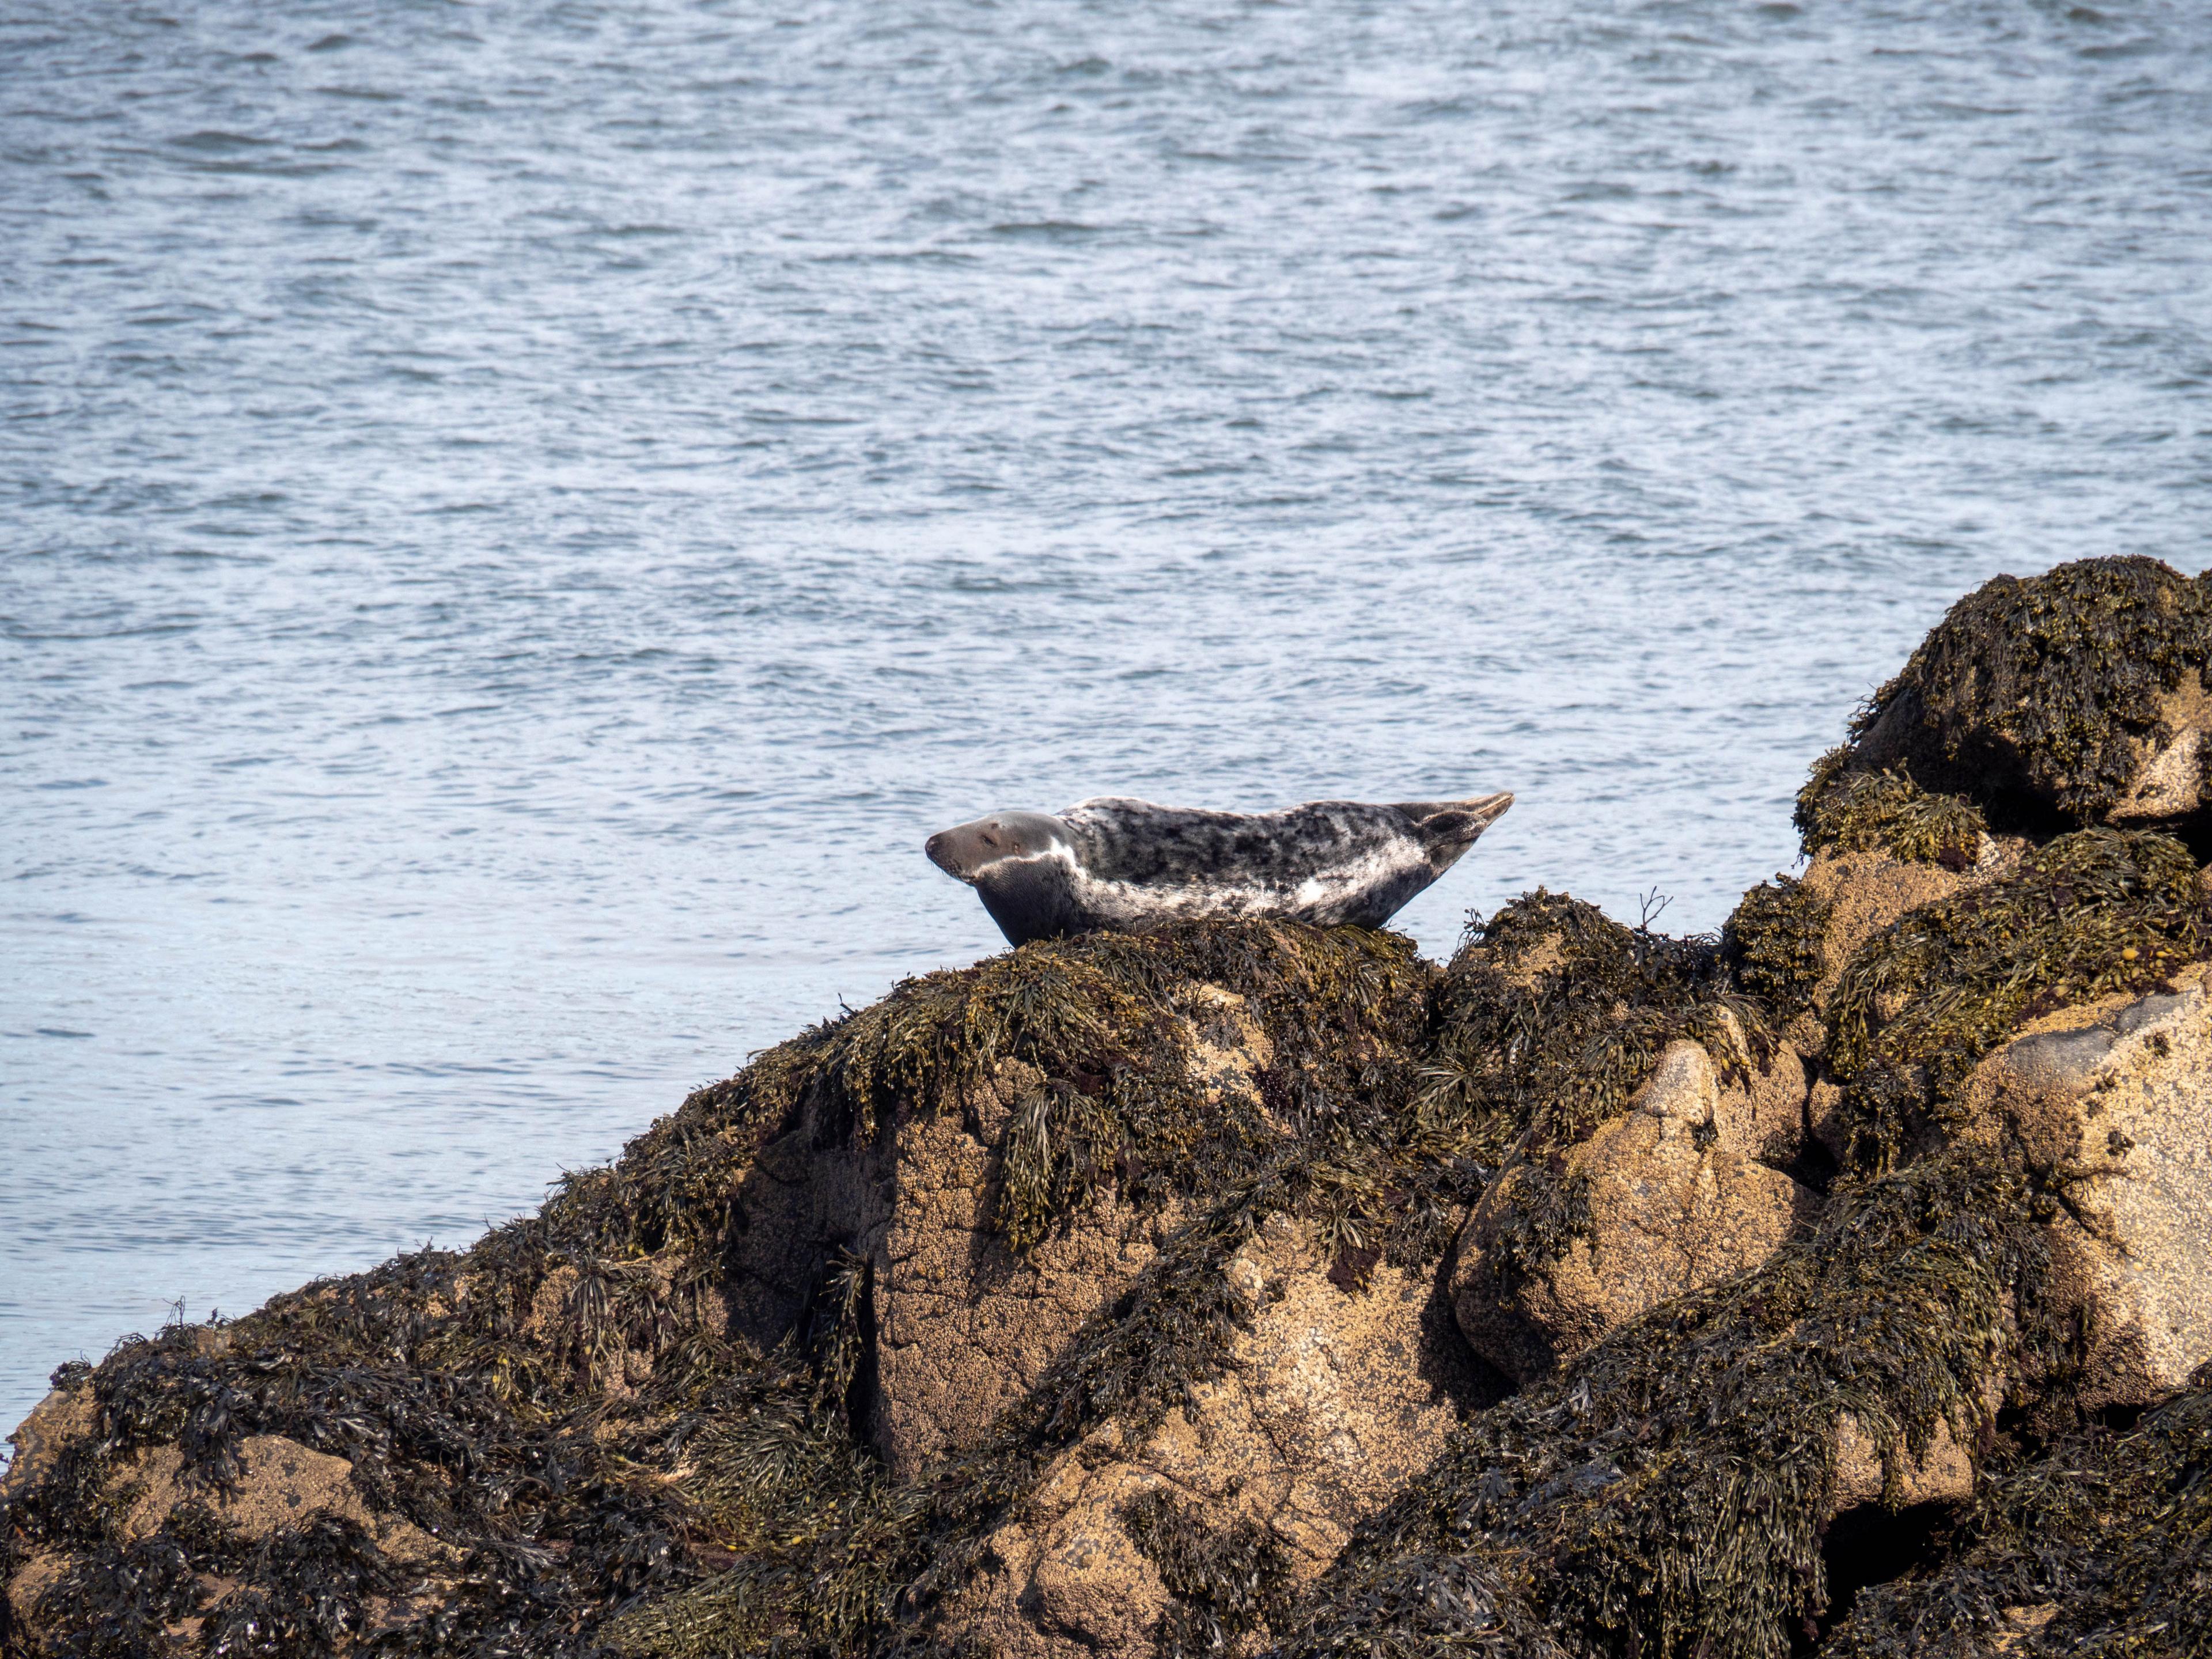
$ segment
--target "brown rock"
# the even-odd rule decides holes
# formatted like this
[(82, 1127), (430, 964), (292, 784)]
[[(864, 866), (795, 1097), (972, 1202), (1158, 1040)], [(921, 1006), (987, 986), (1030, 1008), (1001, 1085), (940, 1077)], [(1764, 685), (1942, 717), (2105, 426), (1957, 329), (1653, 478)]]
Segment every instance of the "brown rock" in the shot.
[(1837, 1446), (1833, 1509), (1838, 1511), (1864, 1504), (1887, 1501), (1890, 1508), (1899, 1509), (1929, 1502), (1961, 1503), (1973, 1497), (1975, 1477), (1974, 1464), (1948, 1423), (1938, 1424), (1924, 1455), (1917, 1460), (1901, 1453), (1896, 1490), (1886, 1495), (1886, 1480), (1878, 1442), (1852, 1414), (1841, 1419)]
[(2016, 1136), (2031, 1159), (2045, 1167), (2081, 1171), (2071, 1211), (2051, 1224), (2061, 1283), (2081, 1301), (2091, 1337), (2086, 1405), (2143, 1404), (2184, 1385), (2212, 1352), (2212, 1004), (2202, 965), (2186, 973), (2174, 993), (2115, 998), (2047, 1018), (1982, 1062), (1968, 1098), (1977, 1109), (1968, 1133)]
[[(945, 1111), (897, 1118), (866, 1146), (811, 1109), (796, 1127), (765, 1148), (739, 1185), (734, 1208), (742, 1225), (724, 1289), (734, 1328), (765, 1347), (779, 1340), (805, 1311), (804, 1291), (840, 1249), (870, 1261), (875, 1371), (869, 1411), (871, 1437), (897, 1476), (908, 1478), (933, 1457), (981, 1443), (996, 1415), (1030, 1389), (1086, 1320), (1128, 1286), (1182, 1218), (1176, 1206), (1145, 1213), (1119, 1203), (1111, 1188), (1024, 1254), (1013, 1251), (997, 1229), (1004, 1144), (1016, 1110), (1045, 1083), (1041, 1073), (1010, 1060)], [(1188, 985), (1175, 999), (1188, 1069), (1215, 1097), (1231, 1091), (1257, 1101), (1257, 1073), (1273, 1060), (1266, 1036), (1240, 997), (1215, 986)]]
[(1972, 869), (1955, 872), (1937, 864), (1896, 860), (1880, 854), (1823, 849), (1814, 857), (1801, 882), (1805, 890), (1829, 906), (1829, 919), (1823, 939), (1826, 969), (1813, 995), (1814, 1008), (1824, 1012), (1846, 964), (1863, 945), (1911, 911), (1993, 878), (2016, 865), (2022, 843), (2014, 838), (1984, 837), (1981, 857)]
[(2057, 1601), (2045, 1602), (2006, 1607), (1999, 1610), (2000, 1626), (1991, 1638), (1991, 1651), (2001, 1655), (2023, 1651), (2061, 1610)]
[(1224, 1270), (1255, 1312), (1255, 1325), (1237, 1341), (1232, 1370), (1132, 1445), (1115, 1424), (1098, 1431), (1058, 1460), (1018, 1516), (991, 1537), (981, 1569), (947, 1610), (947, 1636), (1006, 1659), (1072, 1659), (1078, 1655), (1150, 1656), (1170, 1595), (1123, 1519), (1131, 1499), (1164, 1487), (1200, 1506), (1213, 1528), (1254, 1522), (1272, 1532), (1295, 1583), (1316, 1576), (1341, 1549), (1355, 1527), (1434, 1461), (1464, 1401), (1480, 1389), (1473, 1367), (1437, 1309), (1435, 1286), (1385, 1263), (1376, 1266), (1365, 1291), (1347, 1293), (1329, 1278), (1332, 1265), (1305, 1226), (1278, 1216)]
[[(1822, 1018), (1845, 968), (1859, 949), (1911, 911), (1996, 878), (2015, 868), (2027, 842), (2018, 837), (1984, 837), (1979, 860), (1968, 870), (1954, 872), (1934, 864), (1895, 860), (1879, 854), (1822, 851), (1814, 856), (1802, 879), (1804, 889), (1830, 907), (1824, 938), (1825, 971), (1813, 994), (1811, 1010), (1790, 1027), (1790, 1039), (1808, 1054), (1816, 1054), (1824, 1039)], [(1835, 1160), (1844, 1158), (1849, 1134), (1840, 1115), (1844, 1091), (1825, 1077), (1815, 1077), (1805, 1103), (1804, 1134)]]
[(967, 1114), (910, 1121), (897, 1127), (893, 1159), (898, 1200), (888, 1217), (864, 1238), (873, 1256), (877, 1382), (872, 1436), (896, 1474), (908, 1478), (935, 1455), (980, 1443), (998, 1413), (1029, 1390), (1086, 1319), (1124, 1289), (1152, 1258), (1176, 1215), (1138, 1213), (1109, 1200), (1080, 1213), (1024, 1256), (1012, 1252), (993, 1226), (999, 1199), (997, 1146), (1016, 1101), (1041, 1080), (1030, 1068), (1014, 1062), (975, 1096)]
[(11, 1462), (0, 1474), (0, 1501), (45, 1478), (68, 1447), (91, 1433), (96, 1425), (96, 1402), (88, 1378), (52, 1390), (6, 1439), (16, 1448)]
[(7, 1601), (18, 1625), (26, 1633), (34, 1632), (38, 1627), (34, 1615), (39, 1600), (60, 1577), (70, 1564), (70, 1558), (59, 1552), (39, 1551), (29, 1553), (6, 1586)]
[[(7, 1438), (17, 1449), (6, 1471), (0, 1471), (0, 1504), (26, 1491), (46, 1479), (68, 1449), (92, 1434), (97, 1425), (96, 1401), (88, 1380), (82, 1379), (52, 1390)], [(70, 1565), (70, 1557), (59, 1552), (33, 1550), (22, 1556), (5, 1587), (6, 1601), (18, 1626), (27, 1633), (37, 1629), (33, 1616), (38, 1601)], [(6, 1620), (0, 1617), (0, 1633), (6, 1630)]]
[(2130, 824), (2171, 820), (2195, 812), (2205, 805), (2205, 753), (2208, 733), (2212, 733), (2212, 701), (2197, 676), (2185, 676), (2177, 688), (2164, 694), (2159, 701), (2160, 726), (2151, 736), (2136, 741), (2139, 763), (2126, 790), (2106, 816), (2114, 823)]
[[(179, 1505), (189, 1501), (205, 1504), (220, 1523), (250, 1543), (302, 1528), (321, 1516), (356, 1522), (387, 1556), (398, 1562), (428, 1569), (455, 1559), (459, 1553), (403, 1517), (373, 1510), (351, 1480), (351, 1465), (343, 1458), (318, 1452), (285, 1437), (247, 1436), (238, 1443), (235, 1486), (227, 1490), (183, 1478), (181, 1453), (173, 1444), (149, 1447), (123, 1462), (106, 1480), (106, 1497), (124, 1508), (117, 1528), (124, 1542), (143, 1540), (160, 1531)], [(39, 1601), (73, 1564), (74, 1558), (59, 1551), (33, 1551), (7, 1585), (7, 1600), (21, 1630), (35, 1636)], [(72, 1437), (90, 1427), (91, 1389), (82, 1385), (51, 1395), (24, 1426), (40, 1424), (40, 1436)], [(217, 1601), (234, 1585), (202, 1574), (203, 1592)], [(21, 1457), (9, 1474), (27, 1483), (41, 1476), (50, 1463), (28, 1468)], [(170, 1628), (171, 1636), (190, 1638), (202, 1621), (192, 1618)], [(43, 1458), (57, 1443), (46, 1437), (35, 1455)], [(18, 1431), (17, 1443), (31, 1452), (31, 1437)], [(404, 1613), (398, 1604), (381, 1604), (391, 1617)]]
[(181, 1480), (182, 1454), (173, 1445), (148, 1448), (118, 1470), (110, 1490), (131, 1501), (120, 1524), (126, 1540), (152, 1535), (180, 1503), (189, 1498), (205, 1502), (221, 1522), (249, 1540), (258, 1540), (285, 1530), (296, 1530), (319, 1515), (355, 1521), (389, 1554), (398, 1560), (428, 1562), (449, 1554), (445, 1546), (403, 1517), (372, 1511), (351, 1481), (351, 1465), (343, 1458), (319, 1452), (283, 1437), (261, 1435), (245, 1437), (238, 1447), (239, 1470), (236, 1488), (228, 1492)]
[[(1756, 1078), (1753, 1087), (1723, 1086), (1702, 1046), (1685, 1041), (1669, 1046), (1625, 1114), (1553, 1161), (1511, 1165), (1484, 1195), (1462, 1234), (1451, 1289), (1459, 1326), (1478, 1354), (1520, 1382), (1533, 1381), (1658, 1304), (1759, 1265), (1818, 1211), (1819, 1197), (1755, 1156), (1803, 1118), (1802, 1066), (1791, 1057)], [(1545, 1188), (1579, 1188), (1586, 1200), (1586, 1219), (1552, 1261), (1512, 1264), (1503, 1253), (1520, 1207), (1546, 1199)]]

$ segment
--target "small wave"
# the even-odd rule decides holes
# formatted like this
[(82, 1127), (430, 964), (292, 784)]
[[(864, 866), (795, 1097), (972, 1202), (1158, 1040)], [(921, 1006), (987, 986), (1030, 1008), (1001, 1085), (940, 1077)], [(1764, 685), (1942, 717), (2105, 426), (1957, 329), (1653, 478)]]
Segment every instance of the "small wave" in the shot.
[(220, 130), (198, 131), (173, 140), (174, 147), (205, 153), (224, 153), (275, 147), (276, 141)]

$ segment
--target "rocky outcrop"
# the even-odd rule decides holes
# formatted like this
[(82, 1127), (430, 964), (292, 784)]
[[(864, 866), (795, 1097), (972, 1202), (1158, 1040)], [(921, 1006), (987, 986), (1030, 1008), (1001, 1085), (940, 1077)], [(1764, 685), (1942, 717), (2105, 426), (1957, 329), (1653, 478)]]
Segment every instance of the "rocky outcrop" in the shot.
[(2198, 1368), (2212, 1362), (2212, 1014), (2202, 967), (2177, 975), (2172, 991), (2112, 998), (2047, 1015), (1984, 1061), (1973, 1082), (1973, 1115), (1960, 1133), (1975, 1139), (2016, 1139), (2033, 1164), (2063, 1182), (2068, 1201), (2050, 1224), (2058, 1262), (2053, 1291), (2069, 1299), (2084, 1336), (2080, 1399), (2091, 1407), (2148, 1404), (2185, 1386)]
[[(398, 1575), (364, 1601), (362, 1623), (390, 1627), (404, 1624), (440, 1595), (441, 1576), (459, 1566), (460, 1554), (405, 1519), (374, 1508), (354, 1480), (352, 1463), (280, 1436), (252, 1435), (236, 1442), (221, 1479), (191, 1478), (179, 1448), (164, 1443), (142, 1448), (115, 1464), (87, 1497), (107, 1510), (113, 1540), (126, 1561), (144, 1555), (133, 1576), (160, 1583), (136, 1633), (157, 1650), (232, 1643), (265, 1611), (258, 1587), (219, 1569), (184, 1576), (160, 1549), (160, 1537), (180, 1512), (232, 1562), (326, 1528), (360, 1535)], [(55, 1389), (13, 1437), (18, 1455), (0, 1486), (0, 1501), (32, 1492), (62, 1472), (65, 1459), (82, 1457), (99, 1428), (99, 1409), (89, 1378), (71, 1376)], [(27, 1632), (100, 1603), (99, 1593), (86, 1594), (88, 1562), (72, 1551), (35, 1549), (23, 1553), (3, 1588), (13, 1628)]]
[[(1254, 1636), (1267, 1601), (1277, 1605), (1334, 1560), (1357, 1526), (1432, 1462), (1464, 1407), (1484, 1397), (1486, 1387), (1455, 1338), (1434, 1283), (1384, 1262), (1356, 1295), (1331, 1278), (1334, 1260), (1306, 1227), (1276, 1216), (1220, 1268), (1249, 1320), (1221, 1376), (1200, 1384), (1156, 1425), (1109, 1423), (1054, 1458), (1020, 1514), (988, 1535), (979, 1571), (947, 1610), (945, 1631), (981, 1650), (1005, 1656), (1151, 1655), (1162, 1644), (1163, 1629), (1199, 1630), (1193, 1648)], [(1236, 1618), (1239, 1573), (1268, 1582), (1249, 1625)], [(1233, 1569), (1216, 1585), (1189, 1568), (1210, 1543)]]
[(1013, 1252), (994, 1223), (1000, 1193), (994, 1152), (1014, 1117), (1045, 1085), (1036, 1069), (1012, 1061), (967, 1092), (964, 1111), (903, 1122), (894, 1133), (891, 1200), (880, 1224), (848, 1236), (872, 1266), (874, 1388), (868, 1421), (872, 1439), (895, 1473), (911, 1477), (936, 1456), (981, 1444), (1000, 1413), (1034, 1386), (1084, 1323), (1130, 1285), (1176, 1224), (1176, 1207), (1139, 1213), (1106, 1197), (1025, 1254)]
[[(1823, 969), (1791, 1034), (1814, 1055), (1825, 1046), (1822, 1024), (1844, 969), (1867, 943), (1889, 932), (1905, 915), (2006, 875), (2016, 868), (2021, 844), (2016, 838), (1996, 838), (1982, 834), (1973, 862), (1950, 867), (1934, 862), (1898, 858), (1881, 850), (1850, 851), (1826, 847), (1814, 854), (1799, 886), (1806, 902), (1820, 908)], [(1804, 1137), (1832, 1165), (1850, 1157), (1849, 1127), (1843, 1113), (1843, 1088), (1815, 1062), (1805, 1103)]]
[[(1035, 1386), (1086, 1322), (1127, 1289), (1182, 1218), (1180, 1201), (1135, 1207), (1120, 1202), (1111, 1181), (1026, 1249), (1015, 1249), (1004, 1230), (1004, 1147), (1015, 1132), (1052, 1134), (1052, 1081), (1035, 1066), (1013, 1059), (960, 1085), (941, 1110), (899, 1115), (879, 1139), (857, 1147), (838, 1134), (818, 1101), (763, 1150), (738, 1182), (732, 1207), (744, 1220), (731, 1250), (740, 1334), (769, 1346), (800, 1318), (805, 1290), (836, 1255), (867, 1264), (872, 1337), (866, 1423), (870, 1438), (895, 1473), (910, 1477), (936, 1457), (981, 1444), (1000, 1413)], [(1202, 983), (1177, 988), (1166, 1035), (1209, 1114), (1239, 1109), (1264, 1120), (1257, 1079), (1273, 1060), (1267, 1036), (1237, 993)]]
[[(1484, 1195), (1461, 1236), (1451, 1289), (1459, 1325), (1477, 1353), (1511, 1377), (1527, 1382), (1587, 1350), (1607, 1333), (1665, 1302), (1759, 1265), (1818, 1212), (1820, 1197), (1761, 1157), (1790, 1157), (1803, 1121), (1806, 1083), (1802, 1059), (1786, 1047), (1735, 1081), (1723, 1082), (1705, 1048), (1688, 1041), (1670, 1044), (1624, 1115), (1565, 1152), (1510, 1165)], [(1560, 1206), (1563, 1190), (1574, 1212), (1559, 1252), (1531, 1260), (1513, 1247), (1528, 1230), (1519, 1224), (1532, 1205)]]
[(2201, 1602), (2212, 1448), (2212, 927), (2204, 869), (2205, 595), (2163, 567), (2118, 560), (1993, 583), (1954, 610), (1799, 797), (1808, 867), (1752, 890), (1719, 939), (1668, 939), (1540, 889), (1480, 921), (1448, 963), (1424, 963), (1395, 935), (1246, 920), (1042, 943), (921, 980), (769, 1051), (467, 1253), (424, 1252), (291, 1293), (222, 1328), (172, 1328), (58, 1374), (0, 1486), (0, 1655), (709, 1655), (869, 1659), (925, 1650), (1011, 1656), (1695, 1655), (1706, 1658), (2212, 1650)]
[(2169, 822), (2197, 811), (2205, 800), (2205, 738), (2212, 720), (2205, 666), (2212, 659), (2212, 586), (2147, 558), (2083, 561), (2027, 580), (2001, 576), (1960, 602), (1878, 696), (1857, 727), (1848, 764), (1855, 771), (1902, 768), (1923, 788), (1964, 794), (2014, 815), (2043, 813), (2072, 823)]

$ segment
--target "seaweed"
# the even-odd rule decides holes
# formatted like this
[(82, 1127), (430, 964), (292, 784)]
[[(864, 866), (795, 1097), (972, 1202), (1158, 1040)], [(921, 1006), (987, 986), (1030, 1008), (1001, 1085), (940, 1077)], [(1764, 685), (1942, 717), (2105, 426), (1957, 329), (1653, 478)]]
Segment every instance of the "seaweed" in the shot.
[(1925, 791), (1904, 771), (1853, 769), (1844, 764), (1851, 752), (1844, 748), (1822, 757), (1800, 793), (1794, 818), (1808, 855), (1823, 850), (1878, 853), (1906, 862), (1935, 863), (1958, 872), (1976, 865), (1989, 824), (1980, 809), (1960, 795)]
[(2182, 842), (2166, 836), (2097, 828), (2062, 836), (2030, 853), (2014, 873), (1913, 911), (1862, 949), (1841, 975), (1827, 1011), (1826, 1066), (1844, 1088), (1843, 1112), (1850, 1160), (1865, 1169), (1886, 1168), (1924, 1136), (1956, 1120), (1972, 1068), (2022, 1023), (2064, 1004), (2160, 984), (2210, 944), (2195, 862)]
[(2090, 1423), (1987, 1483), (1961, 1527), (1951, 1555), (1934, 1571), (1865, 1592), (1824, 1650), (1841, 1659), (1959, 1659), (1988, 1654), (2202, 1655), (2212, 1646), (2212, 1397), (2200, 1376), (2196, 1386), (2149, 1412), (2126, 1432)]
[(1158, 1623), (1155, 1648), (1161, 1659), (1188, 1659), (1223, 1651), (1264, 1624), (1287, 1601), (1291, 1577), (1288, 1552), (1271, 1528), (1247, 1516), (1222, 1526), (1210, 1525), (1204, 1509), (1161, 1486), (1127, 1501), (1121, 1513), (1130, 1538), (1156, 1567), (1172, 1601)]
[(2146, 742), (2172, 738), (2162, 726), (2162, 700), (2189, 680), (2212, 690), (2212, 591), (2151, 558), (2124, 556), (2067, 562), (2030, 580), (2000, 575), (1957, 602), (1856, 720), (1852, 736), (1900, 759), (1924, 789), (1969, 794), (2009, 821), (2032, 827), (2053, 811), (2074, 826), (2097, 822), (2124, 798)]
[(1512, 1201), (1492, 1219), (1483, 1243), (1483, 1256), (1489, 1271), (1509, 1284), (1523, 1279), (1566, 1255), (1574, 1239), (1588, 1236), (1595, 1224), (1591, 1206), (1592, 1184), (1587, 1170), (1569, 1168), (1564, 1155), (1556, 1152), (1521, 1166), (1518, 1180), (1510, 1189)]
[(1779, 874), (1771, 882), (1761, 884), (1747, 890), (1723, 930), (1722, 956), (1732, 969), (1737, 988), (1769, 1007), (1778, 1025), (1786, 1025), (1812, 1006), (1813, 994), (1828, 968), (1824, 940), (1831, 914), (1831, 905), (1796, 879)]
[(140, 1659), (183, 1650), (169, 1632), (202, 1605), (204, 1595), (188, 1556), (172, 1539), (158, 1535), (130, 1542), (107, 1541), (78, 1559), (40, 1598), (42, 1618), (57, 1632), (42, 1644), (45, 1655), (94, 1659)]

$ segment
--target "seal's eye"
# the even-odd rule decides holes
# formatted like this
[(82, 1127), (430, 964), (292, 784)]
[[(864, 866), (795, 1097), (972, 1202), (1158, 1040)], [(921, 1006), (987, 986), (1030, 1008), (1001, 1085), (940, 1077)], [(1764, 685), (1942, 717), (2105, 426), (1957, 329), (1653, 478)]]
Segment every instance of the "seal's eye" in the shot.
[(996, 837), (988, 832), (979, 832), (979, 838), (984, 847), (995, 849), (1000, 844)]

